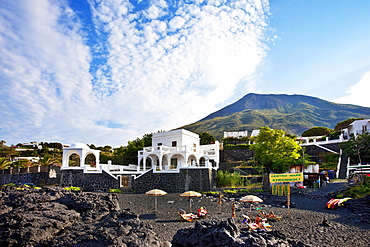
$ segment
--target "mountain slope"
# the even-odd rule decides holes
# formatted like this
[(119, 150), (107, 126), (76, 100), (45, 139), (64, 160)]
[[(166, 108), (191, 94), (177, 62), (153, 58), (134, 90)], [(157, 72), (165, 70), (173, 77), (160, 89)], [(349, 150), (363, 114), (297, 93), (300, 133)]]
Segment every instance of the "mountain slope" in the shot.
[(255, 94), (251, 93), (246, 95), (236, 102), (223, 108), (192, 124), (181, 127), (197, 133), (204, 132), (208, 132), (218, 139), (222, 139), (224, 131), (252, 130), (267, 126), (273, 129), (281, 129), (292, 134), (299, 135), (304, 131), (312, 127), (317, 126), (327, 127), (333, 129), (338, 122), (351, 118), (370, 118), (370, 108), (351, 105), (334, 103), (314, 97), (302, 95), (268, 94)]

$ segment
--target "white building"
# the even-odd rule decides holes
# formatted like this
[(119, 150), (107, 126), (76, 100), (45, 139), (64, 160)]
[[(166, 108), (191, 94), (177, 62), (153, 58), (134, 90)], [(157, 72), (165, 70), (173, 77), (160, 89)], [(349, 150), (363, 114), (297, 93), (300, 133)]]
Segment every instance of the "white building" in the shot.
[(178, 171), (181, 167), (185, 168), (209, 168), (218, 169), (219, 165), (219, 143), (217, 140), (214, 144), (204, 145), (200, 145), (200, 139), (199, 135), (184, 129), (175, 130), (166, 132), (162, 132), (153, 134), (151, 147), (146, 147), (142, 150), (138, 152), (138, 172), (145, 171), (153, 168), (153, 172), (174, 171)]
[(224, 138), (233, 137), (233, 138), (237, 138), (248, 137), (248, 131), (246, 130), (244, 131), (224, 131)]
[(348, 139), (352, 134), (355, 136), (360, 135), (366, 132), (369, 132), (370, 130), (370, 119), (366, 119), (364, 120), (357, 120), (351, 123), (348, 128), (342, 129), (343, 138), (346, 139)]

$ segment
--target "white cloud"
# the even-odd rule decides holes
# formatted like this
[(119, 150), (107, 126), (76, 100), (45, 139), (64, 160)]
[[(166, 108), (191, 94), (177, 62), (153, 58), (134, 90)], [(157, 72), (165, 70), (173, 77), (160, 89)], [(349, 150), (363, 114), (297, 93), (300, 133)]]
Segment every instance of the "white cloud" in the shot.
[(347, 91), (346, 90), (346, 95), (335, 100), (334, 101), (334, 102), (347, 104), (351, 104), (358, 105), (366, 107), (370, 107), (370, 103), (368, 99), (369, 98), (370, 86), (370, 71), (364, 74), (360, 80), (360, 81), (353, 85), (349, 87)]
[[(212, 112), (233, 94), (239, 84), (252, 74), (265, 54), (266, 48), (263, 42), (266, 14), (268, 2), (257, 5), (258, 1), (216, 1), (182, 4), (169, 8), (165, 0), (152, 1), (146, 9), (138, 10), (126, 0), (103, 0), (96, 3), (91, 2), (94, 26), (90, 27), (103, 37), (100, 46), (87, 46), (88, 35), (74, 12), (62, 1), (39, 0), (35, 2), (25, 1), (6, 2), (7, 8), (0, 8), (0, 51), (2, 55), (0, 59), (1, 98), (0, 103), (7, 106), (1, 110), (5, 120), (0, 126), (3, 139), (18, 142), (35, 140), (69, 142), (79, 141), (101, 145), (119, 146), (146, 133), (174, 128), (193, 122)], [(106, 54), (99, 54), (105, 63), (99, 64), (96, 53), (105, 50)], [(91, 65), (97, 70), (92, 72)]]

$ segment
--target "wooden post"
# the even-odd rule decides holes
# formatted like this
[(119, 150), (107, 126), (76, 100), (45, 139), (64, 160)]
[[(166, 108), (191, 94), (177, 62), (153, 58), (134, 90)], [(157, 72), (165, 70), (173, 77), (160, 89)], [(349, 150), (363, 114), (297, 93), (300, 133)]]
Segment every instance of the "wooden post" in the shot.
[(220, 213), (221, 215), (222, 211), (222, 198), (223, 196), (220, 192), (219, 197), (218, 203), (220, 210), (219, 214)]
[(290, 212), (290, 186), (288, 182), (287, 193), (287, 200), (288, 214), (289, 219), (291, 215)]
[(233, 201), (232, 204), (232, 213), (231, 217), (235, 219), (236, 219), (235, 206), (235, 201)]

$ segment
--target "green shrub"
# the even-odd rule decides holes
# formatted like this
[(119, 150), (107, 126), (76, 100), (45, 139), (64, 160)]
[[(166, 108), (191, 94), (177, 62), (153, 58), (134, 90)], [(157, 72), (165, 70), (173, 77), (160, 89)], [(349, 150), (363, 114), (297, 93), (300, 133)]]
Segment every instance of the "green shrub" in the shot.
[(370, 187), (368, 186), (363, 185), (359, 185), (348, 189), (344, 192), (344, 194), (346, 197), (350, 197), (356, 199), (365, 197), (366, 195), (370, 195)]
[(107, 192), (112, 193), (121, 193), (123, 192), (119, 189), (109, 189), (109, 191)]
[(245, 189), (239, 189), (239, 193), (249, 193), (250, 191), (251, 190)]
[(217, 186), (220, 187), (233, 187), (238, 186), (243, 184), (243, 179), (240, 174), (236, 172), (232, 173), (228, 171), (224, 171), (220, 170), (217, 173)]
[(72, 187), (65, 187), (64, 189), (68, 191), (78, 191), (82, 190), (78, 187), (70, 186)]
[(239, 191), (237, 190), (227, 190), (227, 189), (223, 191), (224, 193), (231, 194), (235, 194)]
[(348, 189), (344, 192), (344, 196), (346, 197), (350, 197), (356, 199), (365, 197), (366, 195), (370, 195), (370, 177), (364, 177), (364, 180), (362, 184), (354, 186), (354, 187)]
[(225, 145), (224, 146), (224, 150), (233, 150), (246, 149), (250, 149), (250, 145), (248, 144), (234, 144), (236, 145), (231, 144), (227, 144)]

